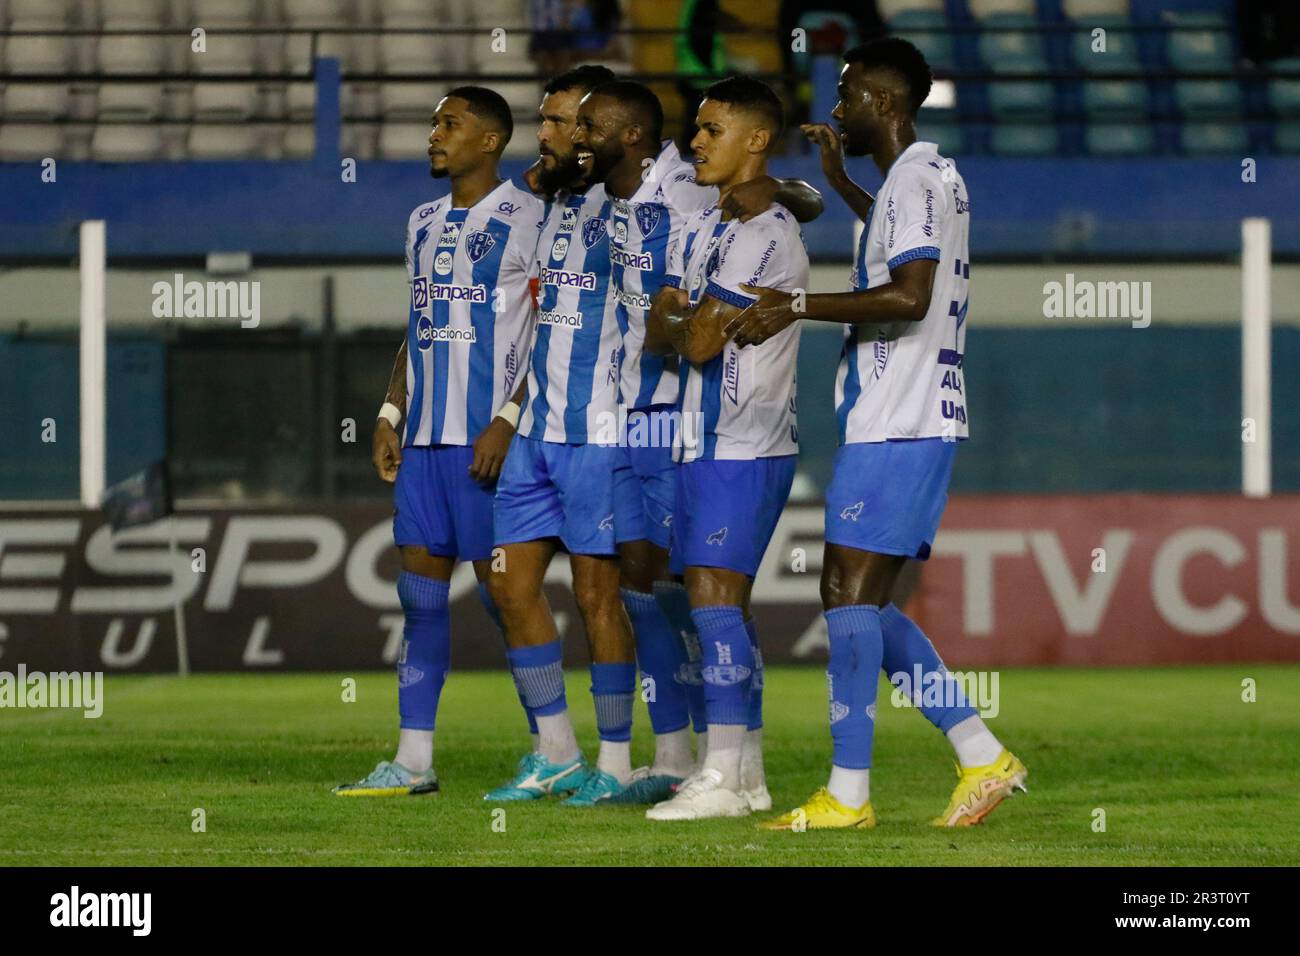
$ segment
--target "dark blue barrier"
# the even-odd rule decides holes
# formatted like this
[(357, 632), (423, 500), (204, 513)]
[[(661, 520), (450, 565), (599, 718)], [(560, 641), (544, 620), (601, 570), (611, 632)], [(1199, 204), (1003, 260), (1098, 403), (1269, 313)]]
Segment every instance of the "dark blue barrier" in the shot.
[[(424, 162), (360, 161), (355, 183), (343, 183), (338, 164), (252, 161), (112, 164), (61, 162), (54, 183), (43, 183), (38, 163), (0, 164), (0, 259), (70, 258), (76, 255), (77, 224), (84, 219), (106, 218), (110, 259), (202, 256), (213, 250), (249, 251), (259, 258), (402, 259), (404, 222), (413, 206), (448, 192), (448, 182), (431, 180)], [(1114, 160), (1068, 158), (1018, 159), (958, 156), (972, 202), (972, 252), (976, 260), (1072, 255), (1146, 258), (1164, 256), (1227, 256), (1240, 252), (1240, 219), (1260, 215), (1272, 219), (1275, 254), (1296, 257), (1300, 250), (1300, 157), (1258, 156), (1255, 183), (1242, 183), (1241, 158), (1166, 157)], [(850, 260), (853, 216), (832, 193), (824, 216), (804, 231), (813, 258)], [(774, 174), (804, 178), (827, 192), (816, 157), (782, 158), (773, 164)], [(865, 188), (875, 190), (881, 175), (867, 160), (853, 160), (851, 170)], [(504, 173), (517, 177), (526, 162), (504, 163)]]

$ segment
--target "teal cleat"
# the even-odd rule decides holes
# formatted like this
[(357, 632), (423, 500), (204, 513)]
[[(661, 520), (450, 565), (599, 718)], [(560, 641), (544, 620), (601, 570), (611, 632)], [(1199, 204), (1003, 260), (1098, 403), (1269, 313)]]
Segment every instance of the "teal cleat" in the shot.
[(542, 753), (532, 752), (521, 759), (515, 776), (509, 783), (486, 794), (484, 800), (493, 802), (534, 800), (550, 794), (561, 794), (579, 790), (587, 781), (589, 770), (585, 758), (581, 757), (569, 764), (551, 764)]
[(652, 804), (671, 799), (677, 787), (684, 778), (665, 774), (651, 774), (649, 767), (642, 767), (633, 772), (632, 781), (617, 794), (610, 797), (609, 802), (616, 804)]
[(438, 792), (440, 786), (433, 768), (421, 774), (414, 773), (397, 762), (381, 761), (369, 775), (356, 783), (346, 784), (333, 788), (332, 792), (339, 796), (350, 797), (378, 797), (416, 795)]
[(562, 802), (563, 807), (590, 807), (600, 802), (610, 802), (626, 789), (612, 774), (597, 769), (588, 776), (583, 786), (574, 794)]

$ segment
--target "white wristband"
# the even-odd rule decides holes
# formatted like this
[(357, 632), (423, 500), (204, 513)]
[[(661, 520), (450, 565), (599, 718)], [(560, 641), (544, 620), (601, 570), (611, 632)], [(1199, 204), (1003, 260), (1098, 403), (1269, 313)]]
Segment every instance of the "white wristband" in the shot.
[(500, 418), (506, 421), (513, 427), (517, 427), (521, 411), (520, 405), (514, 401), (510, 401), (500, 409), (495, 417)]
[(396, 406), (389, 402), (385, 402), (382, 406), (377, 417), (388, 421), (395, 430), (401, 420), (402, 416), (401, 410)]

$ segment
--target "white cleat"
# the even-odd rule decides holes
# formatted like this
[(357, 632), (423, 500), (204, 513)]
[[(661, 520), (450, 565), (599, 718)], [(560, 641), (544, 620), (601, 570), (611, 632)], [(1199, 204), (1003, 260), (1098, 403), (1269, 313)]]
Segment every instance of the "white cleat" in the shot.
[(705, 768), (683, 781), (673, 798), (657, 804), (646, 811), (646, 817), (651, 820), (670, 821), (745, 816), (751, 812), (751, 806), (741, 794), (722, 786), (723, 774), (712, 768)]
[(764, 812), (772, 809), (772, 800), (769, 792), (764, 782), (760, 782), (756, 788), (740, 790), (740, 795), (747, 803), (752, 812)]

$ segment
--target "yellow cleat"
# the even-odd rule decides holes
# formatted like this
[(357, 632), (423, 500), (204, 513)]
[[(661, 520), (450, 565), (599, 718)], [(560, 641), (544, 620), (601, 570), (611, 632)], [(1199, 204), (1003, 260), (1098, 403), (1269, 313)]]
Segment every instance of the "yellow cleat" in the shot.
[(944, 827), (973, 826), (979, 823), (1017, 789), (1028, 792), (1024, 783), (1028, 771), (1023, 763), (1007, 750), (1003, 749), (997, 760), (990, 765), (966, 768), (957, 767), (959, 781), (943, 814), (932, 821), (932, 825)]
[(869, 801), (856, 810), (844, 805), (830, 794), (823, 786), (815, 792), (804, 805), (778, 817), (759, 823), (759, 828), (769, 830), (794, 830), (874, 827), (877, 823), (874, 811)]

